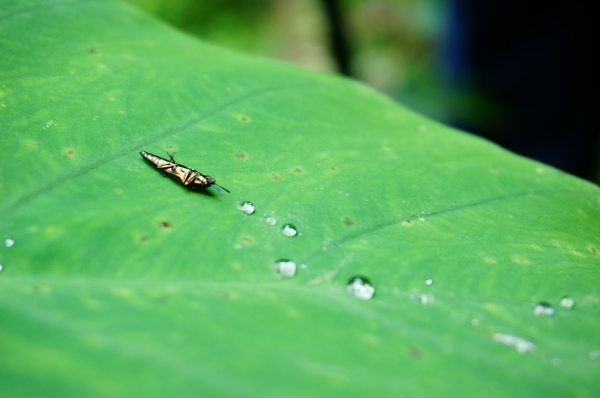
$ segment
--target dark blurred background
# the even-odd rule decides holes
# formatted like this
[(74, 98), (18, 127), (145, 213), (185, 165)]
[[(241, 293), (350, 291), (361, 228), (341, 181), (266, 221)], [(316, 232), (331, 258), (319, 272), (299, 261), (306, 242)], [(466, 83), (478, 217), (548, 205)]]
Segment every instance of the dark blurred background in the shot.
[(513, 151), (598, 183), (600, 179), (600, 130), (594, 114), (596, 110), (597, 72), (592, 56), (598, 47), (598, 29), (594, 21), (591, 2), (570, 3), (533, 0), (526, 1), (426, 0), (123, 0), (154, 15), (183, 30), (211, 42), (245, 52), (283, 60), (306, 68), (345, 74), (358, 79), (407, 106), (429, 117), (487, 138)]

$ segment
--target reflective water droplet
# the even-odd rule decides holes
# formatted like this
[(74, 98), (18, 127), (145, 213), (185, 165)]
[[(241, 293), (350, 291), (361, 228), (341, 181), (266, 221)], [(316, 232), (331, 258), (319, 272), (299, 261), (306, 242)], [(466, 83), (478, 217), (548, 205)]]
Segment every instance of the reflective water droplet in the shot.
[(436, 301), (435, 300), (434, 296), (429, 294), (421, 294), (419, 298), (420, 298), (420, 300), (423, 305), (431, 304)]
[(574, 306), (574, 299), (568, 296), (564, 296), (560, 301), (560, 306), (567, 309), (572, 309)]
[(297, 232), (296, 228), (291, 224), (286, 224), (282, 227), (281, 231), (282, 235), (286, 236), (287, 237), (292, 237), (296, 236)]
[(474, 317), (471, 321), (472, 326), (478, 326), (479, 324), (479, 320), (475, 318)]
[(0, 266), (0, 271), (2, 271), (3, 267), (1, 263)]
[(595, 360), (597, 359), (599, 355), (597, 351), (590, 351), (588, 355), (591, 360)]
[(491, 336), (495, 341), (511, 346), (515, 347), (516, 350), (520, 353), (524, 353), (530, 351), (534, 351), (535, 345), (528, 341), (518, 337), (505, 334), (495, 333)]
[(286, 278), (293, 277), (296, 273), (296, 267), (297, 269), (295, 262), (288, 260), (283, 259), (279, 261), (275, 264), (275, 265), (277, 272), (277, 276), (280, 278)]
[(265, 220), (265, 224), (269, 225), (270, 226), (275, 226), (277, 224), (277, 220), (273, 217), (267, 217)]
[(350, 295), (359, 299), (364, 300), (368, 300), (372, 298), (375, 292), (375, 290), (371, 285), (367, 278), (357, 276), (350, 279), (346, 287), (346, 292)]
[(248, 215), (254, 213), (255, 209), (254, 205), (250, 202), (248, 201), (246, 201), (242, 203), (240, 207), (238, 207), (239, 210)]
[(241, 249), (244, 247), (240, 244), (238, 243), (234, 245), (234, 248), (237, 250)]
[(545, 316), (549, 317), (554, 315), (555, 310), (554, 309), (549, 303), (545, 302), (540, 302), (535, 306), (533, 311), (535, 316)]
[(428, 285), (432, 285), (433, 281), (431, 278), (426, 278), (424, 281), (425, 284)]
[(5, 246), (7, 247), (11, 247), (15, 244), (15, 240), (11, 238), (6, 238), (5, 241)]

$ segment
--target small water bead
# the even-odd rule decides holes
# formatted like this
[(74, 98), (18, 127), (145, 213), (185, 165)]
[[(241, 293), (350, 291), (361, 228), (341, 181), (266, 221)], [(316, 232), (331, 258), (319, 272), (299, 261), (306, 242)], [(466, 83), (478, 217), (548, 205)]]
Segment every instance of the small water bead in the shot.
[(267, 217), (265, 220), (265, 224), (269, 225), (270, 226), (275, 226), (277, 224), (277, 220), (273, 217)]
[(435, 298), (433, 295), (427, 294), (421, 294), (419, 297), (421, 304), (426, 305), (431, 304), (435, 302)]
[(372, 298), (375, 292), (374, 286), (373, 288), (367, 278), (357, 276), (350, 279), (346, 287), (346, 292), (350, 295), (356, 298), (363, 300), (368, 300)]
[(297, 231), (295, 227), (291, 224), (286, 224), (282, 227), (281, 231), (282, 235), (286, 236), (287, 237), (292, 237), (296, 236), (298, 232)]
[(5, 246), (7, 247), (11, 247), (15, 244), (15, 240), (11, 238), (6, 238), (5, 241)]
[(589, 359), (591, 360), (595, 360), (597, 359), (599, 355), (597, 351), (590, 351), (588, 355)]
[(254, 205), (250, 202), (248, 201), (246, 201), (242, 203), (240, 207), (238, 207), (239, 210), (248, 215), (254, 213), (255, 209)]
[(536, 346), (532, 343), (516, 336), (498, 333), (493, 333), (492, 338), (496, 341), (502, 343), (506, 345), (513, 346), (520, 353), (524, 353), (529, 351), (533, 351)]
[(533, 311), (535, 316), (545, 316), (549, 317), (554, 315), (555, 311), (554, 309), (549, 303), (545, 302), (540, 302), (535, 306)]
[(0, 266), (0, 271), (2, 271), (3, 267), (1, 263)]
[(282, 259), (275, 264), (277, 275), (280, 278), (288, 278), (293, 277), (296, 273), (296, 263), (292, 261), (284, 259)]
[(566, 309), (571, 309), (573, 308), (575, 303), (573, 298), (572, 298), (568, 296), (564, 296), (560, 301), (560, 306)]
[(431, 278), (426, 278), (424, 281), (425, 284), (429, 286), (430, 285), (432, 285), (433, 281)]

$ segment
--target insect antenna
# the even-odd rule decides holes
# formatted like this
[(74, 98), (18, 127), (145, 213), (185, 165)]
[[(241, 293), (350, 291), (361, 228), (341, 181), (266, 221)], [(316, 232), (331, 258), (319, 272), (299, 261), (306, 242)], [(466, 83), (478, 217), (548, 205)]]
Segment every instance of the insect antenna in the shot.
[(227, 189), (223, 187), (216, 184), (212, 184), (215, 188), (220, 194), (224, 194), (225, 193), (221, 190), (227, 191), (225, 192), (229, 193), (231, 192)]

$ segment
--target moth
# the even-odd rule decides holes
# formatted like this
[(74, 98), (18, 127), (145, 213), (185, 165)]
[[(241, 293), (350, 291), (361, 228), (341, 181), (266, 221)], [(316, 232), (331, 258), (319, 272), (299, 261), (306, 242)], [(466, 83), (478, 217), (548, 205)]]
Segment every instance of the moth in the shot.
[(227, 189), (216, 184), (216, 180), (211, 176), (207, 174), (203, 174), (193, 169), (175, 162), (173, 155), (168, 153), (170, 160), (165, 159), (142, 150), (139, 154), (146, 160), (154, 165), (165, 174), (186, 186), (187, 187), (193, 189), (197, 188), (204, 189), (214, 186), (217, 191), (221, 194), (224, 194), (223, 190), (229, 193), (231, 192)]

